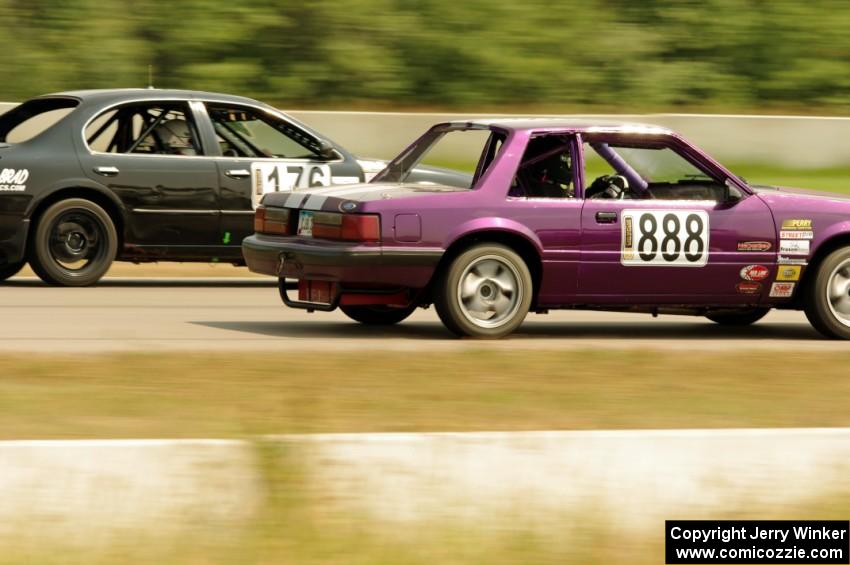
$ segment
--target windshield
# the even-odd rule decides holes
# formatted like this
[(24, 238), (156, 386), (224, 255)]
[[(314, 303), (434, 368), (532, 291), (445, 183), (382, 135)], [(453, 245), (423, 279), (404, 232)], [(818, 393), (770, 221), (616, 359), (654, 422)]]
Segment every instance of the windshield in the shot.
[(456, 126), (444, 125), (433, 128), (389, 163), (385, 169), (374, 178), (373, 182), (415, 182), (413, 173), (417, 170), (435, 170), (446, 169), (470, 174), (466, 188), (473, 188), (495, 159), (505, 139), (505, 134), (484, 127)]

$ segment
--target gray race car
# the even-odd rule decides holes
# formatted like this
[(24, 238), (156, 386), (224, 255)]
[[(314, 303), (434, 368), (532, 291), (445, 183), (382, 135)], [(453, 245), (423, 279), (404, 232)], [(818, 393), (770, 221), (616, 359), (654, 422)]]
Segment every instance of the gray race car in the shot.
[[(46, 283), (80, 287), (98, 282), (113, 261), (218, 261), (243, 264), (240, 246), (242, 239), (253, 232), (253, 211), (265, 193), (367, 181), (384, 167), (383, 161), (357, 159), (339, 145), (270, 106), (251, 99), (223, 94), (179, 90), (125, 89), (66, 92), (41, 96), (25, 102), (0, 116), (0, 282), (18, 272), (27, 262)], [(468, 175), (432, 168), (418, 170), (415, 181), (468, 186)]]

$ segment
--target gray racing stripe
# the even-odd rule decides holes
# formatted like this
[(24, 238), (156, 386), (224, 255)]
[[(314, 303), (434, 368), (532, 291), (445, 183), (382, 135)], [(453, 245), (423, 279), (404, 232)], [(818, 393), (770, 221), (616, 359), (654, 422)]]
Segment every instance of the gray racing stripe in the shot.
[(298, 208), (304, 199), (307, 195), (303, 193), (292, 192), (288, 197), (284, 203), (284, 207), (289, 208)]
[(320, 194), (311, 194), (302, 207), (303, 209), (312, 210), (320, 210), (322, 206), (327, 199), (327, 196)]

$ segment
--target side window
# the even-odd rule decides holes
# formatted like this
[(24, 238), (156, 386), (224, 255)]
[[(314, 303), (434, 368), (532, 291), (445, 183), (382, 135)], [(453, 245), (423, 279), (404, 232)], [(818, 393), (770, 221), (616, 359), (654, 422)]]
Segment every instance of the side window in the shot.
[(585, 198), (592, 198), (686, 200), (700, 200), (721, 201), (727, 198), (728, 190), (724, 183), (712, 177), (675, 149), (658, 140), (631, 139), (621, 136), (607, 138), (603, 136), (592, 136), (583, 146), (585, 165)]
[(207, 108), (215, 130), (222, 155), (234, 157), (306, 159), (319, 159), (320, 148), (317, 140), (306, 132), (294, 125), (264, 112), (244, 107), (207, 104)]
[(571, 150), (571, 137), (562, 135), (534, 136), (529, 142), (512, 183), (508, 196), (534, 198), (575, 198), (575, 190)]
[(196, 127), (186, 103), (167, 103), (133, 104), (106, 111), (90, 122), (86, 128), (85, 135), (89, 148), (93, 151), (109, 153), (160, 155), (195, 156), (203, 154)]

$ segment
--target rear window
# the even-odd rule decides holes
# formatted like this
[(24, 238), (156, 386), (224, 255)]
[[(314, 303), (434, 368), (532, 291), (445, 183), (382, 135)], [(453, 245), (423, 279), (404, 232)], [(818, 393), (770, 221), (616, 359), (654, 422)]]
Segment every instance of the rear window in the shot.
[[(427, 179), (429, 171), (449, 170), (467, 175), (469, 180), (464, 183), (464, 188), (472, 188), (495, 160), (505, 140), (505, 134), (482, 127), (471, 127), (448, 125), (441, 125), (433, 128), (388, 164), (386, 168), (375, 178), (373, 182), (410, 182), (418, 176)], [(428, 180), (421, 181), (412, 182), (432, 182)]]
[(0, 117), (0, 142), (13, 143), (21, 143), (32, 139), (60, 121), (78, 106), (79, 101), (72, 98), (40, 98), (25, 102), (7, 112)]

